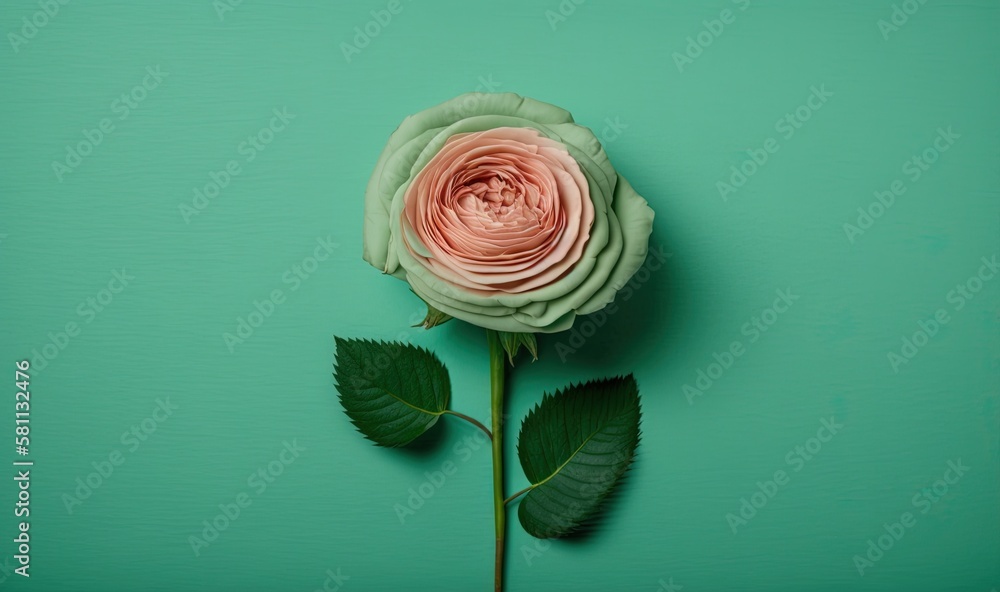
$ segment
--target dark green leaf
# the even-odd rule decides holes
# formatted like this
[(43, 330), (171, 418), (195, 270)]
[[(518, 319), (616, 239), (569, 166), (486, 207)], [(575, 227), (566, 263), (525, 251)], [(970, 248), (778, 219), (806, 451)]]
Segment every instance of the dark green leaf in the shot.
[(344, 339), (336, 337), (335, 377), (342, 405), (353, 423), (365, 437), (382, 446), (395, 447), (406, 445), (428, 430), (446, 410), (450, 396), (450, 382), (447, 370), (437, 357), (425, 349), (397, 342), (388, 343), (366, 340)]
[(553, 395), (545, 395), (523, 422), (518, 443), (518, 454), (526, 476), (532, 485), (519, 507), (520, 522), (527, 532), (538, 538), (558, 537), (571, 533), (595, 515), (629, 466), (639, 441), (640, 405), (637, 383), (631, 375), (571, 386)]
[(538, 357), (537, 343), (535, 334), (531, 333), (516, 333), (499, 331), (498, 335), (511, 364), (514, 365), (514, 359), (522, 346), (525, 347), (536, 361)]

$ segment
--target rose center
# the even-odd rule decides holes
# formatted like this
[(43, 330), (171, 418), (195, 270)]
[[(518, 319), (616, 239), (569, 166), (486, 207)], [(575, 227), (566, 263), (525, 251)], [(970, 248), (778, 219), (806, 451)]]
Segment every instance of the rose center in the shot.
[(542, 213), (538, 207), (538, 200), (531, 197), (538, 194), (538, 189), (503, 174), (495, 173), (469, 180), (455, 192), (455, 201), (459, 208), (469, 213), (475, 213), (479, 223), (494, 227), (518, 226), (535, 222)]

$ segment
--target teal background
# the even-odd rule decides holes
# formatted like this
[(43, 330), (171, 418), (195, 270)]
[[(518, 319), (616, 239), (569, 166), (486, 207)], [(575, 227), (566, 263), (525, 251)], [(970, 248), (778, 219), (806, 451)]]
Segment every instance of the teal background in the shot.
[[(489, 452), (462, 443), (475, 429), (451, 418), (417, 450), (380, 450), (358, 436), (340, 409), (332, 383), (333, 335), (405, 340), (433, 349), (451, 370), (455, 409), (488, 420), (487, 358), (483, 331), (454, 322), (428, 332), (410, 328), (423, 310), (403, 283), (382, 276), (360, 260), (364, 185), (389, 134), (406, 115), (475, 89), (516, 92), (563, 106), (603, 138), (612, 161), (657, 211), (651, 245), (671, 255), (592, 336), (568, 355), (569, 334), (542, 337), (540, 362), (519, 364), (511, 383), (508, 412), (517, 423), (544, 391), (578, 380), (634, 371), (643, 393), (643, 438), (632, 474), (594, 536), (537, 546), (513, 519), (510, 531), (509, 590), (960, 590), (987, 592), (1000, 586), (1000, 278), (957, 311), (947, 295), (1000, 251), (1000, 36), (1000, 5), (994, 0), (929, 0), (886, 38), (877, 24), (894, 14), (889, 0), (704, 2), (410, 1), (348, 62), (343, 49), (389, 2), (245, 2), (220, 16), (212, 2), (70, 2), (18, 47), (11, 39), (42, 7), (18, 0), (0, 6), (3, 133), (0, 142), (0, 274), (3, 278), (0, 357), (11, 393), (15, 360), (35, 356), (73, 321), (80, 329), (32, 378), (31, 580), (0, 571), (10, 590), (316, 590), (339, 568), (344, 591), (488, 590), (493, 575)], [(907, 510), (917, 521), (862, 577), (853, 559)], [(843, 228), (898, 178), (908, 190), (853, 243)], [(780, 469), (790, 480), (735, 535), (726, 518)], [(951, 319), (896, 373), (887, 357), (942, 307)], [(716, 186), (772, 136), (781, 149), (724, 201)], [(198, 556), (188, 541), (242, 492), (252, 503)], [(51, 167), (106, 117), (115, 127), (61, 182)], [(223, 336), (279, 288), (286, 298), (244, 343), (228, 348)], [(459, 469), (402, 524), (394, 509), (448, 460)], [(179, 209), (232, 159), (241, 170), (188, 224)], [(961, 137), (915, 182), (901, 168), (949, 126)], [(0, 561), (14, 554), (16, 484), (7, 476), (0, 487)], [(736, 339), (747, 349), (700, 397), (686, 398), (684, 391)], [(772, 304), (777, 289), (789, 289), (800, 298), (754, 343), (742, 327)], [(116, 449), (125, 461), (70, 513), (64, 498)], [(835, 94), (787, 139), (775, 122), (805, 103), (815, 84)], [(238, 147), (283, 108), (295, 117), (252, 161)], [(923, 515), (913, 502), (958, 459), (970, 469)], [(120, 439), (167, 398), (178, 408), (133, 451)], [(168, 75), (122, 120), (112, 104), (157, 66)], [(674, 58), (726, 8), (734, 17), (694, 60), (680, 68)], [(261, 493), (247, 481), (294, 440), (303, 450)], [(805, 463), (787, 461), (830, 417), (845, 426)], [(294, 289), (289, 275), (326, 238), (340, 245)], [(85, 312), (122, 267), (135, 278), (99, 312)], [(526, 484), (515, 461), (507, 468), (510, 492)], [(13, 432), (13, 398), (3, 406), (2, 431)]]

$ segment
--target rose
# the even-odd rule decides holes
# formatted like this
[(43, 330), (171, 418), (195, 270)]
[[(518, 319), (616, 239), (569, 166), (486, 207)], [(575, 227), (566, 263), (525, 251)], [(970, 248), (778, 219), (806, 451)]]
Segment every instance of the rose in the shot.
[(509, 93), (475, 93), (462, 96), (407, 118), (392, 135), (376, 166), (365, 195), (364, 259), (377, 268), (407, 282), (430, 308), (429, 319), (440, 313), (489, 329), (512, 332), (554, 332), (569, 329), (578, 315), (593, 313), (608, 305), (645, 261), (654, 214), (647, 203), (611, 165), (599, 141), (590, 130), (575, 123), (569, 112), (552, 105)]

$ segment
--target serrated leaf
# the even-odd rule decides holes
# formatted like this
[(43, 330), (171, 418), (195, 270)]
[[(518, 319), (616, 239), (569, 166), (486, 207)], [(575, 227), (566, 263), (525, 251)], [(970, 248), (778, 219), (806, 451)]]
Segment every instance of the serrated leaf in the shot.
[(539, 538), (559, 537), (572, 533), (594, 516), (627, 469), (638, 445), (641, 414), (638, 387), (632, 375), (569, 386), (553, 395), (546, 394), (524, 420), (518, 440), (518, 455), (525, 474), (532, 485), (526, 496), (521, 500), (518, 513), (521, 524), (529, 534)]
[(514, 359), (522, 346), (531, 354), (534, 360), (538, 359), (537, 341), (534, 333), (519, 333), (499, 331), (498, 334), (502, 345), (508, 356), (510, 364), (514, 365)]
[(335, 379), (340, 401), (352, 422), (365, 437), (382, 446), (396, 447), (408, 444), (432, 427), (446, 410), (450, 397), (450, 380), (447, 370), (437, 357), (425, 349), (397, 342), (377, 342), (369, 340), (344, 339), (336, 337)]

